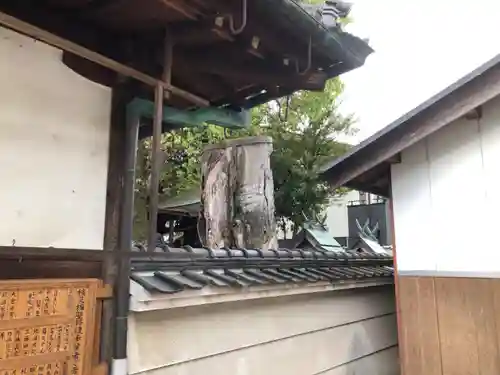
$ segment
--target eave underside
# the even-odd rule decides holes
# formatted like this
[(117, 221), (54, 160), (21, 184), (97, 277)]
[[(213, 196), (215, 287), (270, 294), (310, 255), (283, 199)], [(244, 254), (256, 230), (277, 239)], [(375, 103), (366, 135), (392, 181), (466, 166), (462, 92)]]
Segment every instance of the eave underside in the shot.
[[(360, 66), (371, 50), (363, 41), (342, 32), (329, 32), (306, 14), (301, 15), (297, 4), (289, 0), (274, 2), (263, 0), (248, 1), (208, 0), (18, 0), (0, 4), (0, 11), (64, 38), (155, 78), (161, 78), (163, 69), (165, 33), (171, 37), (174, 44), (171, 84), (206, 100), (209, 105), (248, 108), (274, 98), (283, 96), (298, 90), (322, 90), (327, 79)], [(66, 51), (63, 59), (68, 66), (89, 79), (112, 87), (118, 80), (117, 73)], [(167, 99), (167, 104), (180, 108), (193, 107), (189, 100), (174, 94)], [(152, 97), (151, 87), (138, 83), (135, 89), (138, 96)], [(234, 28), (242, 30), (236, 35), (231, 30), (230, 14)]]
[(347, 187), (355, 190), (372, 193), (383, 197), (390, 198), (391, 193), (390, 182), (390, 166), (393, 162), (382, 162), (382, 163), (362, 174), (354, 178), (344, 185)]

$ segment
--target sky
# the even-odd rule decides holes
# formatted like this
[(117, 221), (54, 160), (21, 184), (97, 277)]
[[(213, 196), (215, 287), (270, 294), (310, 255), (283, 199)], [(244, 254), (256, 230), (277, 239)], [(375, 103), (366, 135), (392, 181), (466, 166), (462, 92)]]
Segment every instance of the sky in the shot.
[(354, 113), (357, 120), (356, 126), (360, 129), (353, 142), (359, 142), (371, 135), (496, 55), (500, 53), (500, 0), (417, 0), (350, 0), (354, 3), (351, 13), (353, 23), (347, 26), (347, 31), (362, 38), (369, 38), (369, 43), (375, 52), (369, 56), (364, 66), (341, 76), (346, 86), (341, 109), (347, 113)]

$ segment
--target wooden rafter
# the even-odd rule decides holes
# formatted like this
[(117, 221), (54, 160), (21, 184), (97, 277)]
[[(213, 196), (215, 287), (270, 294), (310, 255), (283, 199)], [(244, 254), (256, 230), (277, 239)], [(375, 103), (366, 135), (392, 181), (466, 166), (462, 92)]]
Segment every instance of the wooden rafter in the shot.
[[(4, 2), (0, 6), (0, 11), (37, 28), (36, 32), (14, 27), (17, 30), (68, 51), (63, 54), (64, 63), (76, 72), (93, 81), (111, 87), (117, 82), (117, 75), (133, 77), (137, 82), (135, 94), (151, 100), (153, 89), (159, 80), (163, 68), (160, 47), (164, 28), (168, 27), (175, 42), (174, 63), (171, 84), (164, 87), (172, 94), (166, 101), (177, 108), (188, 108), (194, 99), (197, 105), (219, 104), (224, 105), (246, 104), (246, 98), (262, 94), (260, 87), (267, 90), (277, 87), (284, 92), (300, 90), (323, 90), (325, 78), (333, 76), (328, 69), (336, 62), (322, 53), (317, 44), (325, 44), (318, 39), (312, 45), (310, 55), (308, 48), (309, 31), (292, 37), (293, 32), (280, 14), (276, 23), (261, 2), (249, 1), (245, 25), (241, 32), (234, 36), (229, 27), (229, 14), (234, 18), (234, 28), (239, 29), (243, 22), (242, 2), (222, 0), (126, 0), (90, 0), (71, 4), (64, 0), (20, 0)], [(188, 9), (188, 15), (177, 12), (173, 7)], [(40, 36), (39, 30), (49, 33)], [(308, 67), (306, 75), (300, 75)], [(350, 69), (348, 65), (340, 70)], [(242, 89), (250, 94), (245, 95)]]
[[(262, 46), (259, 50), (264, 49), (268, 52), (282, 57), (294, 58), (302, 66), (307, 66), (307, 40), (309, 36), (305, 34), (303, 43), (289, 43), (282, 37), (281, 33), (277, 32), (273, 26), (269, 24), (269, 20), (262, 19), (262, 15), (249, 11), (245, 28), (240, 37), (245, 38), (250, 42), (253, 36), (258, 37)], [(237, 15), (241, 13), (238, 0), (235, 2), (220, 2), (221, 12), (229, 14)], [(223, 24), (219, 25), (220, 29), (226, 30), (229, 32), (227, 20), (224, 19)], [(314, 56), (314, 60), (318, 59), (320, 57)], [(323, 59), (319, 60), (323, 63)], [(296, 42), (300, 41), (297, 38)]]
[[(238, 41), (243, 44), (240, 54), (248, 53), (259, 59), (266, 59), (270, 57), (283, 66), (284, 69), (291, 68), (298, 70), (309, 65), (308, 57), (307, 44), (291, 45), (283, 41), (281, 37), (275, 32), (253, 19), (249, 19), (244, 32), (238, 37)], [(206, 44), (213, 43), (215, 40), (236, 42), (235, 37), (231, 35), (226, 23), (221, 25), (216, 22), (217, 17), (207, 19), (202, 23), (190, 24), (179, 26), (174, 30), (177, 43), (181, 45)], [(318, 56), (312, 56), (314, 66), (318, 66), (324, 65), (324, 59)]]
[(204, 44), (212, 42), (216, 40), (235, 41), (235, 38), (230, 34), (229, 30), (226, 29), (217, 24), (215, 16), (198, 22), (189, 22), (178, 25), (174, 28), (172, 30), (173, 37), (178, 45), (189, 45)]

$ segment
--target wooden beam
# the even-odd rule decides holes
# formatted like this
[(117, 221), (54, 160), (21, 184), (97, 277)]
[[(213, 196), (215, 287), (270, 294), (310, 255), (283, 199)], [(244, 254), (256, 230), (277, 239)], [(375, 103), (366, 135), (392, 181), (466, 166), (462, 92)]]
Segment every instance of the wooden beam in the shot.
[(268, 88), (266, 92), (252, 98), (247, 101), (244, 107), (247, 108), (251, 108), (258, 105), (265, 103), (271, 100), (280, 98), (285, 96), (290, 95), (296, 90), (287, 88), (280, 87), (271, 87), (273, 88)]
[(179, 96), (199, 106), (209, 106), (210, 103), (206, 99), (199, 97), (158, 79), (148, 75), (108, 57), (56, 35), (0, 11), (0, 24), (21, 33), (29, 36), (53, 46), (72, 53), (112, 70), (127, 77), (132, 78), (150, 86), (155, 87), (159, 84), (165, 90), (177, 96)]
[(236, 39), (231, 35), (229, 31), (217, 25), (215, 16), (198, 22), (190, 22), (182, 23), (171, 30), (175, 41), (176, 45), (189, 45), (204, 44), (219, 40), (223, 40), (232, 42)]
[(203, 72), (221, 76), (228, 77), (245, 82), (250, 82), (256, 85), (264, 85), (281, 86), (297, 90), (301, 89), (308, 90), (323, 90), (326, 82), (327, 76), (324, 72), (312, 71), (302, 75), (296, 73), (290, 70), (286, 71), (277, 68), (273, 69), (264, 65), (258, 60), (254, 64), (242, 62), (236, 62), (231, 58), (221, 59), (212, 54), (204, 57), (195, 55), (188, 56), (179, 54), (176, 57), (176, 63), (182, 64), (189, 69), (199, 72)]
[(0, 258), (35, 258), (40, 259), (44, 258), (51, 259), (83, 260), (94, 261), (102, 261), (109, 254), (101, 249), (94, 249), (90, 250), (82, 249), (68, 249), (48, 247), (29, 247), (7, 246), (0, 246)]
[(388, 164), (397, 164), (401, 163), (401, 153), (397, 153), (386, 160)]
[(85, 13), (86, 15), (90, 14), (94, 14), (107, 8), (116, 5), (118, 2), (118, 0), (90, 0), (81, 11), (80, 9), (79, 11)]
[(188, 18), (192, 20), (196, 20), (199, 13), (197, 10), (191, 7), (184, 2), (180, 4), (174, 0), (161, 0), (161, 3), (168, 7), (168, 8), (172, 9)]
[(184, 87), (191, 92), (195, 94), (200, 93), (204, 93), (204, 96), (211, 101), (212, 105), (214, 105), (213, 101), (226, 96), (235, 90), (235, 88), (222, 79), (216, 78), (208, 74), (193, 71), (193, 70), (179, 64), (176, 64), (175, 71), (175, 84)]
[(6, 258), (2, 257), (0, 264), (0, 279), (4, 280), (9, 279), (19, 279), (48, 278), (53, 279), (76, 278), (102, 278), (102, 262), (98, 261), (94, 261), (54, 259), (48, 259), (44, 260), (19, 257), (18, 259), (12, 258)]
[[(160, 172), (163, 158), (160, 147), (161, 143), (163, 113), (164, 91), (159, 84), (155, 92), (155, 110), (153, 124), (152, 157), (152, 165), (150, 182), (149, 205), (149, 221), (148, 244), (148, 251), (153, 252), (156, 247), (157, 223), (158, 215)], [(173, 57), (173, 40), (167, 29), (164, 44), (164, 55), (162, 81), (167, 84), (170, 84), (171, 80)]]
[[(261, 48), (276, 55), (281, 55), (283, 65), (285, 65), (285, 59), (289, 60), (290, 64), (298, 63), (300, 67), (304, 67), (308, 65), (308, 42), (301, 43), (297, 40), (295, 44), (289, 44), (281, 37), (279, 32), (274, 31), (274, 29), (268, 25), (263, 24), (260, 20), (257, 22), (250, 20), (247, 25), (247, 32), (252, 34), (258, 36), (260, 40)], [(321, 67), (325, 63), (325, 59), (314, 54), (312, 56), (312, 66), (317, 67)]]
[[(243, 33), (238, 36), (239, 42), (246, 43), (246, 48), (242, 48), (241, 52), (248, 53), (262, 60), (268, 53), (281, 59), (281, 64), (285, 65), (285, 59), (290, 60), (290, 65), (296, 62), (302, 67), (307, 65), (307, 44), (300, 44), (291, 45), (285, 42), (272, 28), (249, 19)], [(236, 39), (232, 36), (225, 19), (220, 23), (221, 16), (215, 16), (207, 19), (202, 22), (195, 23), (191, 22), (183, 23), (174, 29), (176, 44), (183, 45), (209, 44), (215, 40), (222, 40), (234, 42)], [(255, 40), (258, 40), (258, 45), (254, 46)], [(313, 56), (316, 62), (319, 57)], [(324, 58), (321, 58), (320, 62), (324, 63)]]
[[(94, 15), (110, 7), (119, 5), (120, 1), (118, 0), (90, 0), (88, 4), (87, 4), (79, 11), (84, 13), (87, 15)], [(182, 4), (174, 0), (160, 0), (165, 6), (190, 19), (196, 20), (197, 16), (199, 13), (196, 9), (184, 3)]]
[[(294, 59), (302, 66), (307, 66), (307, 52), (309, 35), (303, 35), (303, 40), (301, 44), (300, 38), (295, 38), (292, 43), (282, 37), (282, 30), (276, 28), (276, 24), (273, 24), (273, 20), (266, 19), (251, 6), (248, 10), (248, 15), (246, 25), (242, 33), (238, 35), (239, 39), (244, 38), (248, 40), (250, 47), (253, 36), (259, 37), (261, 46), (258, 50), (264, 50), (270, 54), (279, 56), (281, 58), (286, 57)], [(237, 15), (241, 14), (240, 0), (235, 2), (218, 2), (222, 13)], [(314, 66), (321, 66), (327, 61), (324, 56), (313, 55), (313, 60)], [(228, 27), (228, 22), (225, 17), (222, 24), (218, 23), (219, 29), (231, 34)], [(214, 23), (211, 19), (207, 24)], [(253, 54), (255, 51), (248, 51)], [(214, 20), (218, 17), (213, 17)]]

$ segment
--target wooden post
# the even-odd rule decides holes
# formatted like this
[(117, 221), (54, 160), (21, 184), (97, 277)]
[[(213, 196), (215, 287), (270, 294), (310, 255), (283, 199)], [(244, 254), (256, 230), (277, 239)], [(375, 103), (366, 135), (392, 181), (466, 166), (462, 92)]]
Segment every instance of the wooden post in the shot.
[(157, 223), (159, 192), (159, 179), (161, 166), (163, 159), (160, 147), (161, 143), (164, 98), (171, 94), (165, 92), (163, 86), (170, 86), (173, 57), (173, 41), (167, 29), (165, 37), (164, 50), (164, 64), (162, 78), (163, 82), (157, 84), (155, 92), (155, 109), (153, 125), (152, 150), (152, 163), (150, 185), (149, 214), (148, 250), (149, 251), (154, 251), (156, 247), (157, 237)]
[(270, 155), (272, 151), (272, 139), (268, 137), (248, 137), (239, 139), (229, 140), (216, 145), (212, 145), (205, 148), (202, 155), (202, 185), (201, 210), (199, 224), (199, 232), (203, 245), (212, 248), (232, 247), (241, 248), (276, 249), (277, 243), (276, 224), (274, 214), (274, 193), (272, 172), (270, 166)]
[(149, 192), (149, 219), (148, 242), (148, 251), (154, 251), (157, 241), (157, 222), (159, 193), (159, 178), (162, 158), (160, 149), (161, 143), (163, 108), (163, 90), (160, 84), (158, 84), (155, 91), (155, 110), (153, 126), (152, 147), (152, 162), (150, 183)]

